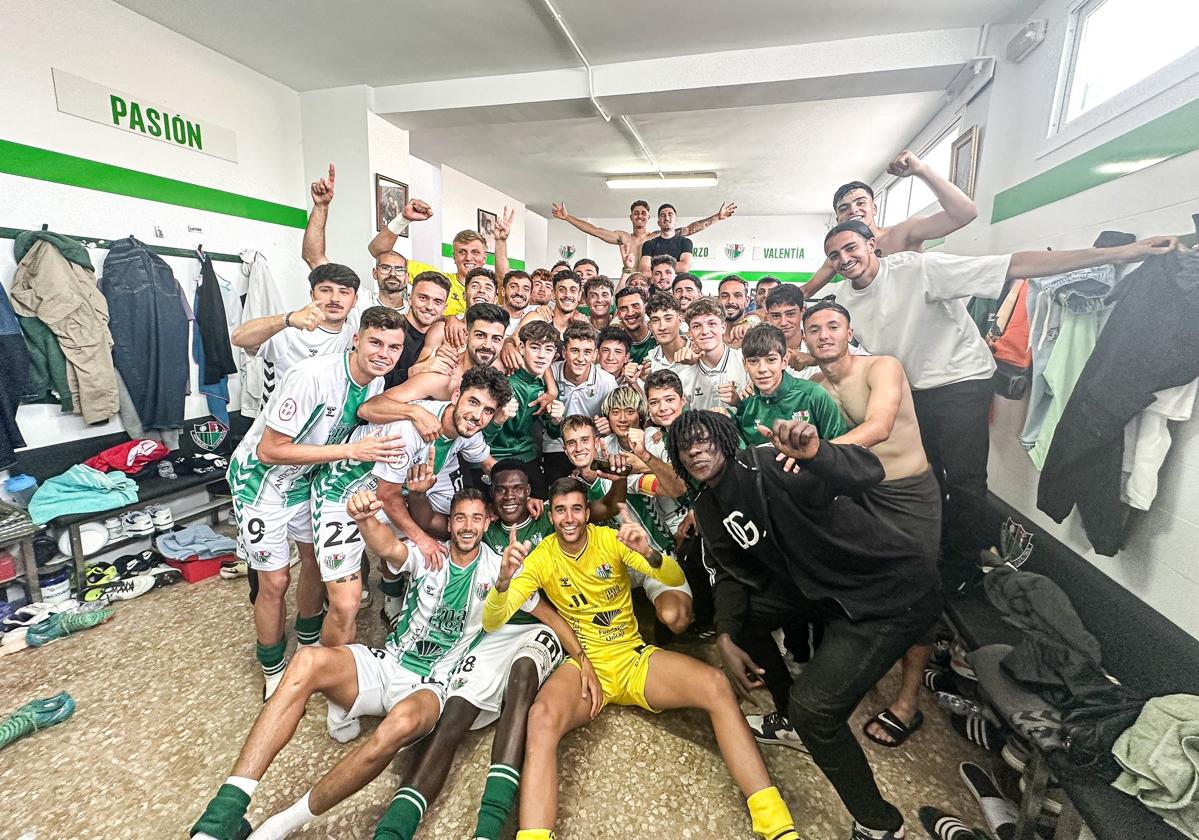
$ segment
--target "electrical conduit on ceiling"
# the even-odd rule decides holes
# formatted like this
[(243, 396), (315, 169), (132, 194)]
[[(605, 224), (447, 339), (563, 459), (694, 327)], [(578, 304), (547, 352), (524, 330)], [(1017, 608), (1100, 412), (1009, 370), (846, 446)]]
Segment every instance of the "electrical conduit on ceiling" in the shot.
[[(545, 6), (572, 47), (586, 70), (589, 98), (594, 107), (602, 118), (607, 122), (611, 122), (612, 117), (601, 104), (596, 97), (594, 88), (593, 69), (567, 25), (562, 15), (553, 4), (552, 0), (542, 0)], [(652, 168), (660, 177), (664, 176), (654, 157), (628, 117), (620, 114), (619, 121), (636, 143)]]

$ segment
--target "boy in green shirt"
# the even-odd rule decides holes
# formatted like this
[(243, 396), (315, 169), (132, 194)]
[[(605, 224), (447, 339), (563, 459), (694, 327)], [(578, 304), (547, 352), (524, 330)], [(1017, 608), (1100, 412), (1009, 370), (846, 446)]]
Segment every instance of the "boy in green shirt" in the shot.
[(787, 344), (782, 331), (773, 325), (760, 324), (748, 330), (741, 346), (745, 369), (751, 381), (752, 391), (745, 395), (733, 394), (737, 402), (734, 418), (747, 445), (752, 446), (768, 442), (757, 427), (772, 428), (775, 420), (801, 419), (814, 425), (822, 439), (832, 439), (848, 432), (849, 428), (836, 403), (823, 388), (807, 380), (784, 375), (787, 363)]
[[(529, 321), (518, 332), (521, 349), (521, 366), (508, 379), (514, 395), (504, 410), (505, 418), (501, 424), (491, 423), (484, 431), (484, 437), (496, 459), (512, 459), (522, 463), (529, 477), (533, 495), (538, 498), (545, 498), (547, 488), (540, 461), (540, 456), (532, 430), (534, 419), (539, 411), (539, 399), (546, 390), (544, 376), (556, 354), (560, 337), (552, 323), (547, 321)], [(561, 420), (564, 408), (560, 401), (550, 403), (547, 414), (556, 422)]]

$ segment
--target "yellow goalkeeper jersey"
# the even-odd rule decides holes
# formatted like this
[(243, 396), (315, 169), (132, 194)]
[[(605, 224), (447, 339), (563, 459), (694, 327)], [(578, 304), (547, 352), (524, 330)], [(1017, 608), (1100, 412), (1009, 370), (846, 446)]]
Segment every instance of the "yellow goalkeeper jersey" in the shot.
[(489, 632), (501, 628), (532, 593), (540, 589), (572, 628), (592, 661), (598, 663), (609, 657), (619, 656), (644, 643), (639, 633), (632, 606), (631, 587), (627, 569), (631, 568), (671, 586), (681, 585), (685, 579), (682, 569), (673, 558), (664, 555), (661, 568), (653, 569), (644, 557), (620, 543), (614, 529), (588, 524), (586, 546), (580, 555), (572, 556), (562, 550), (556, 533), (547, 537), (530, 553), (506, 592), (490, 591), (484, 607), (483, 626)]

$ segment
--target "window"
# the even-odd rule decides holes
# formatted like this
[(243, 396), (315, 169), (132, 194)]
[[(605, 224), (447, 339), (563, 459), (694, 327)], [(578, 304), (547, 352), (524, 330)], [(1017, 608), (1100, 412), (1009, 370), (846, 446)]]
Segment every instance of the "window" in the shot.
[(1199, 32), (1199, 3), (1194, 0), (1084, 0), (1072, 12), (1068, 29), (1061, 99), (1055, 129), (1070, 122), (1196, 49)]
[[(927, 185), (920, 178), (910, 177), (894, 180), (883, 189), (881, 221), (882, 226), (889, 227), (925, 210), (937, 202)], [(950, 174), (950, 163), (953, 143), (959, 133), (959, 123), (955, 122), (949, 129), (920, 154), (921, 159), (934, 171), (948, 179)]]

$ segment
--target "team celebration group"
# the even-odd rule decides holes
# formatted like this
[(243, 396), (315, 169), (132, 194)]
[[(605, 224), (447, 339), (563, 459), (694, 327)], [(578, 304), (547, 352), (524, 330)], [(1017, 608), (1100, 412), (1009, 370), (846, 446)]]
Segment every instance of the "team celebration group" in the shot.
[[(231, 771), (190, 831), (201, 840), (283, 839), (361, 789), (412, 744), (414, 755), (373, 837), (411, 838), (448, 777), (455, 749), (470, 729), (497, 726), (473, 838), (497, 840), (514, 809), (521, 840), (555, 836), (558, 742), (611, 704), (706, 711), (729, 773), (744, 796), (755, 836), (775, 840), (803, 837), (803, 801), (785, 802), (769, 777), (759, 744), (806, 750), (832, 784), (852, 819), (851, 840), (896, 840), (905, 836), (902, 814), (880, 792), (849, 717), (865, 694), (900, 661), (901, 690), (859, 735), (895, 747), (922, 724), (917, 694), (944, 600), (972, 581), (990, 538), (984, 532), (992, 355), (966, 310), (970, 297), (997, 298), (1006, 281), (1146, 258), (1180, 246), (1163, 236), (1115, 248), (966, 257), (921, 250), (975, 219), (974, 202), (906, 151), (888, 172), (925, 181), (942, 210), (883, 228), (868, 184), (848, 182), (832, 196), (837, 222), (823, 241), (826, 262), (806, 285), (693, 275), (691, 235), (734, 215), (736, 204), (682, 227), (669, 203), (658, 208), (656, 231), (644, 200), (630, 206), (631, 232), (597, 228), (555, 204), (552, 215), (619, 249), (623, 273), (609, 279), (590, 258), (530, 271), (508, 270), (509, 211), (494, 225), (494, 272), (483, 235), (467, 229), (453, 239), (454, 274), (407, 259), (392, 249), (406, 227), (434, 217), (429, 204), (414, 199), (370, 241), (374, 288), (325, 255), (325, 228), (334, 195), (335, 169), (311, 186), (313, 206), (303, 241), (312, 299), (305, 308), (248, 321), (233, 332), (232, 343), (263, 359), (269, 400), (233, 455), (228, 472), (241, 555), (248, 562), (264, 702)], [(295, 803), (253, 828), (245, 818), (260, 778), (291, 738), (313, 693), (325, 697), (329, 735), (342, 743), (358, 739), (363, 715), (383, 720)], [(632, 604), (637, 587), (652, 606), (655, 641), (666, 645), (677, 633), (714, 641), (723, 669), (644, 641)], [(376, 565), (387, 639), (380, 650), (356, 642), (358, 608), (370, 600), (370, 565)], [(286, 659), (287, 604), (293, 541), (299, 554), (294, 655)], [(776, 711), (746, 718), (738, 702), (765, 688)], [(783, 651), (804, 667), (793, 678)], [(818, 294), (838, 274), (834, 297)]]

